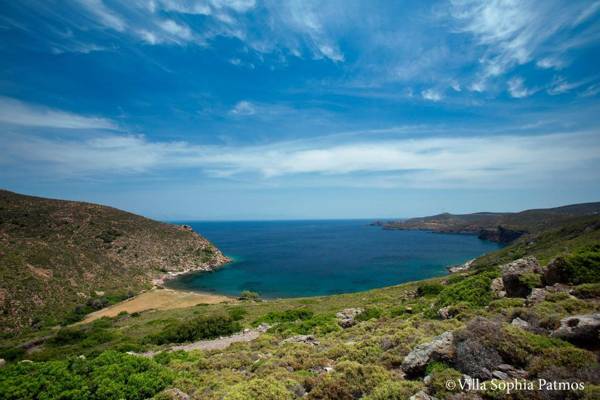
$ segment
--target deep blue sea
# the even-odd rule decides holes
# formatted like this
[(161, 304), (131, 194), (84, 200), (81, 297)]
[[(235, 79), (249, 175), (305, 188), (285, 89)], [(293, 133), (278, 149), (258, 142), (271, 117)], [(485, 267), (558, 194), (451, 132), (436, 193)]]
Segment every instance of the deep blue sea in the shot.
[(244, 290), (257, 291), (264, 297), (290, 297), (323, 295), (352, 292), (387, 286), (446, 274), (446, 267), (463, 262), (487, 252), (501, 248), (498, 244), (480, 240), (476, 236), (443, 234), (415, 231), (402, 231), (384, 230), (380, 227), (369, 226), (369, 220), (209, 222), (184, 222), (209, 240), (235, 261), (214, 272), (188, 274), (168, 283), (170, 287), (232, 295), (237, 295)]

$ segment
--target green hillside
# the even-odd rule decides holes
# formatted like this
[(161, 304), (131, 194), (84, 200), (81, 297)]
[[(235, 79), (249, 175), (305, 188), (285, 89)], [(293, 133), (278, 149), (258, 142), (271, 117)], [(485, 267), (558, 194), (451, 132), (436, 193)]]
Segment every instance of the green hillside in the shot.
[[(0, 371), (0, 398), (13, 399), (45, 398), (88, 399), (181, 399), (234, 400), (325, 399), (339, 400), (431, 399), (600, 399), (600, 366), (598, 362), (600, 335), (600, 216), (571, 216), (548, 228), (534, 230), (501, 250), (478, 258), (469, 270), (444, 277), (363, 292), (322, 297), (257, 301), (249, 300), (162, 311), (149, 311), (104, 318), (89, 324), (52, 329), (45, 328), (1, 341), (0, 354), (8, 362)], [(523, 390), (507, 394), (500, 382), (538, 382), (582, 383), (581, 389)], [(256, 335), (250, 341), (240, 341), (221, 348), (207, 347), (194, 350), (194, 346), (218, 343), (233, 333)], [(483, 391), (460, 391), (457, 383), (466, 376), (488, 383)], [(447, 386), (450, 380), (458, 386)]]
[(226, 258), (205, 239), (184, 227), (158, 222), (112, 208), (93, 204), (30, 197), (0, 190), (0, 331), (7, 335), (21, 330), (60, 323), (66, 318), (76, 318), (83, 313), (131, 295), (152, 286), (152, 280), (170, 271), (214, 268), (226, 262)]

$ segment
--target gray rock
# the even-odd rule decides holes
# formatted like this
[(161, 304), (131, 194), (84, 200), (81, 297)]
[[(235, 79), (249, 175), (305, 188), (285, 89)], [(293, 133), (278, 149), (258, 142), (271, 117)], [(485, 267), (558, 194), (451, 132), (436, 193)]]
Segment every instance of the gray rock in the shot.
[(516, 326), (523, 329), (527, 329), (530, 328), (530, 324), (526, 321), (518, 317), (512, 320), (511, 325)]
[(336, 316), (338, 320), (338, 324), (343, 328), (348, 328), (356, 324), (355, 318), (364, 311), (362, 308), (347, 308), (337, 313)]
[(569, 275), (567, 271), (567, 263), (563, 257), (557, 257), (551, 261), (546, 267), (543, 278), (546, 285), (552, 285), (558, 283), (568, 283), (569, 279)]
[(494, 297), (497, 298), (502, 298), (506, 296), (506, 292), (504, 286), (503, 281), (501, 277), (500, 277), (493, 279), (491, 283), (490, 288)]
[(6, 361), (2, 358), (0, 358), (0, 368), (4, 367), (6, 365)]
[(501, 380), (507, 380), (509, 377), (507, 373), (500, 371), (496, 370), (491, 373), (493, 378), (494, 378)]
[(286, 339), (281, 342), (284, 343), (301, 343), (310, 345), (317, 346), (320, 344), (313, 335), (298, 335)]
[(455, 316), (455, 312), (454, 311), (450, 306), (445, 306), (447, 307), (443, 307), (438, 310), (438, 316), (443, 319), (449, 319)]
[(162, 392), (163, 397), (160, 398), (167, 398), (171, 400), (189, 400), (190, 396), (184, 392), (177, 388), (171, 388)]
[(409, 400), (437, 400), (437, 398), (430, 395), (423, 391), (420, 391), (410, 397)]
[(430, 375), (428, 375), (424, 377), (423, 382), (426, 386), (427, 385), (431, 384), (432, 380), (432, 376)]
[(536, 288), (532, 289), (531, 293), (527, 298), (527, 304), (531, 305), (539, 303), (545, 300), (546, 296), (548, 293), (546, 289), (539, 288)]
[(404, 359), (401, 367), (403, 371), (410, 375), (416, 375), (422, 373), (428, 363), (433, 360), (438, 360), (451, 361), (455, 356), (456, 350), (454, 346), (452, 332), (444, 332), (444, 333), (434, 338), (431, 342), (422, 344), (415, 347)]
[(560, 327), (551, 333), (551, 336), (579, 344), (583, 346), (597, 344), (600, 333), (600, 313), (593, 313), (595, 314), (577, 315), (565, 318), (560, 321)]
[(508, 297), (526, 297), (530, 294), (531, 290), (527, 285), (521, 283), (520, 278), (523, 275), (529, 273), (536, 273), (541, 274), (542, 270), (536, 258), (532, 256), (528, 256), (500, 266), (502, 273), (502, 280), (505, 292)]

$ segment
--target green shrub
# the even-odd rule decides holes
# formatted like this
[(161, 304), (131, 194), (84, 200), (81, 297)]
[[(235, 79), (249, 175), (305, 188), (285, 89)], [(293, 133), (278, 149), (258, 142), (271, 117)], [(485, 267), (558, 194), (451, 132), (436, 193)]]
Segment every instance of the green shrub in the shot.
[(276, 325), (270, 330), (284, 335), (301, 334), (314, 334), (321, 335), (332, 332), (337, 331), (341, 329), (332, 315), (322, 314), (318, 314), (306, 319), (300, 319), (293, 321), (281, 322)]
[(14, 361), (19, 359), (24, 355), (26, 351), (23, 348), (19, 347), (3, 347), (1, 348), (0, 349), (0, 358), (2, 358), (8, 361)]
[(260, 297), (259, 293), (247, 290), (243, 290), (245, 291), (242, 291), (239, 297), (240, 300), (245, 301), (256, 301), (260, 299)]
[(438, 283), (427, 283), (429, 284), (424, 284), (420, 285), (417, 289), (417, 295), (420, 297), (425, 297), (434, 296), (440, 293), (444, 288), (444, 286)]
[(230, 316), (232, 320), (237, 321), (239, 321), (243, 319), (243, 318), (247, 313), (247, 311), (242, 307), (236, 306), (238, 307), (232, 307), (228, 309), (227, 310), (228, 315)]
[[(431, 375), (431, 382), (429, 385), (434, 395), (439, 398), (446, 398), (452, 394), (460, 391), (459, 381), (462, 377), (462, 373), (452, 368), (446, 368), (441, 370), (433, 371)], [(447, 384), (448, 381), (452, 381), (456, 384), (454, 390), (449, 390)]]
[(583, 284), (575, 287), (573, 291), (573, 295), (579, 298), (583, 299), (600, 298), (600, 283), (591, 283), (589, 284)]
[(587, 283), (600, 283), (600, 245), (593, 246), (557, 260), (554, 265), (556, 275), (560, 277), (559, 279), (565, 283), (577, 285)]
[(292, 399), (293, 397), (290, 391), (280, 382), (274, 379), (253, 379), (246, 382), (238, 383), (231, 388), (223, 398), (225, 400), (246, 400), (250, 399), (257, 400), (281, 400)]
[(532, 273), (524, 273), (518, 277), (519, 283), (520, 283), (526, 286), (530, 289), (543, 286), (542, 281), (542, 279), (540, 274)]
[(420, 382), (407, 380), (405, 381), (386, 381), (376, 387), (370, 395), (363, 398), (366, 400), (406, 400), (423, 388), (423, 384)]
[(489, 304), (492, 300), (492, 296), (490, 288), (491, 281), (498, 275), (493, 271), (488, 271), (467, 278), (455, 284), (446, 287), (439, 293), (437, 303), (438, 308), (462, 302), (472, 306), (484, 306)]
[(241, 326), (238, 321), (233, 321), (231, 317), (227, 316), (201, 316), (196, 318), (172, 324), (168, 326), (161, 332), (148, 337), (149, 341), (156, 344), (176, 343), (187, 342), (203, 339), (209, 339), (232, 334), (241, 330)]
[(0, 398), (8, 400), (45, 399), (115, 399), (138, 400), (150, 398), (168, 386), (173, 380), (172, 374), (153, 361), (145, 358), (133, 356), (112, 351), (103, 353), (95, 359), (85, 359), (75, 358), (66, 360), (35, 363), (20, 363), (6, 366), (0, 375)]
[(314, 315), (313, 311), (303, 307), (301, 308), (291, 309), (283, 311), (273, 311), (261, 317), (254, 322), (255, 326), (261, 323), (271, 323), (269, 324), (284, 322), (291, 322), (299, 320), (306, 320), (312, 318)]
[(383, 314), (381, 309), (373, 307), (369, 307), (371, 308), (366, 308), (363, 312), (357, 315), (356, 320), (359, 321), (366, 321), (372, 319), (376, 319), (380, 318), (382, 314)]
[(581, 349), (573, 347), (564, 347), (554, 348), (552, 347), (543, 349), (540, 354), (533, 359), (530, 365), (529, 371), (532, 375), (537, 376), (547, 369), (563, 368), (573, 374), (584, 369), (592, 367), (597, 367), (597, 361), (594, 353)]

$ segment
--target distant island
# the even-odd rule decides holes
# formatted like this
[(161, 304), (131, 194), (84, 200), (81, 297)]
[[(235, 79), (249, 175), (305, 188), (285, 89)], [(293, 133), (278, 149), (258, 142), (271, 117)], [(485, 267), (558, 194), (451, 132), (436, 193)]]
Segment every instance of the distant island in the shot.
[(431, 216), (394, 221), (377, 221), (372, 224), (381, 226), (385, 229), (412, 230), (422, 230), (441, 233), (473, 234), (482, 239), (503, 243), (510, 243), (526, 234), (532, 234), (561, 225), (574, 218), (600, 215), (600, 202), (594, 202), (544, 209), (535, 209), (512, 213), (483, 212), (468, 214), (455, 214), (445, 213)]

